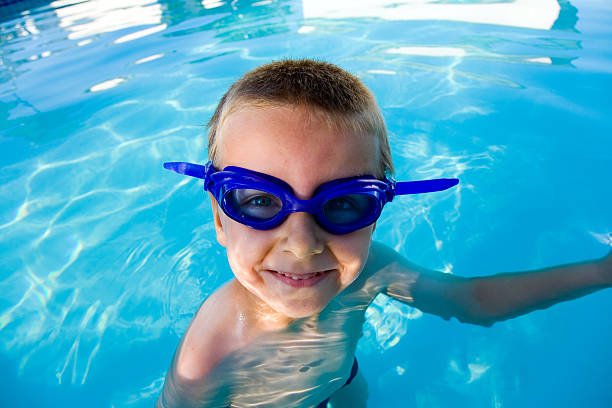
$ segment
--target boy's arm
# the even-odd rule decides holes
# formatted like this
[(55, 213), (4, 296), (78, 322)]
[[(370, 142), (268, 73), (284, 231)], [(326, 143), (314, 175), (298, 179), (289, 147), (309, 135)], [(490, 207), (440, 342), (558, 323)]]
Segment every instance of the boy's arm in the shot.
[(197, 312), (178, 346), (167, 374), (162, 391), (157, 401), (155, 408), (199, 408), (203, 407), (220, 408), (228, 406), (231, 398), (228, 379), (218, 373), (212, 376), (211, 372), (222, 360), (241, 345), (232, 334), (237, 331), (235, 323), (239, 320), (235, 314), (231, 304), (231, 284), (226, 284), (210, 295)]
[(560, 302), (574, 299), (607, 287), (612, 287), (612, 253), (601, 259), (579, 263), (562, 265), (533, 271), (500, 274), (484, 277), (468, 278), (427, 270), (411, 263), (393, 250), (380, 244), (373, 244), (372, 265), (379, 270), (377, 279), (385, 279), (382, 291), (391, 297), (402, 301), (427, 312), (439, 315), (446, 319), (455, 317), (461, 321), (486, 326), (536, 310), (546, 308)]
[(222, 408), (228, 406), (230, 397), (228, 387), (207, 375), (211, 370), (211, 362), (218, 359), (215, 353), (218, 345), (208, 344), (207, 348), (211, 350), (210, 357), (203, 357), (202, 353), (185, 345), (185, 338), (183, 338), (177, 349), (171, 365), (167, 373), (163, 387), (154, 408), (199, 408), (203, 407)]

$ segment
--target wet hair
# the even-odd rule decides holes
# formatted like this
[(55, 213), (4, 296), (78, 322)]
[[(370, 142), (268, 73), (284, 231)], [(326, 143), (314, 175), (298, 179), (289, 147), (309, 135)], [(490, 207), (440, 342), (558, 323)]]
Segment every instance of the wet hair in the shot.
[(218, 132), (227, 116), (238, 109), (250, 107), (285, 106), (306, 107), (311, 114), (321, 118), (332, 128), (369, 135), (376, 138), (378, 147), (378, 159), (379, 163), (375, 176), (380, 177), (394, 172), (385, 124), (379, 108), (373, 95), (360, 79), (335, 65), (324, 62), (306, 59), (296, 60), (287, 59), (263, 65), (247, 73), (232, 85), (221, 99), (207, 126), (209, 130), (208, 139), (209, 159), (216, 163), (218, 159)]

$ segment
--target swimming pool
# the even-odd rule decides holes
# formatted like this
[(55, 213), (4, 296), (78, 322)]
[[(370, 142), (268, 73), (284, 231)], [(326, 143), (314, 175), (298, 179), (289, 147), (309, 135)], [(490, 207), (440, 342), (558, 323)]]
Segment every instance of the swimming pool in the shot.
[[(2, 370), (0, 405), (15, 407), (152, 407), (178, 340), (203, 298), (232, 276), (216, 241), (208, 203), (198, 182), (174, 178), (160, 167), (165, 160), (205, 161), (205, 124), (226, 87), (245, 71), (267, 61), (284, 57), (315, 57), (335, 63), (361, 77), (376, 95), (387, 121), (398, 178), (459, 177), (460, 189), (391, 203), (379, 221), (375, 236), (423, 266), (467, 276), (531, 269), (603, 256), (612, 242), (611, 183), (612, 150), (609, 94), (612, 87), (611, 6), (603, 0), (376, 1), (357, 3), (305, 0), (241, 2), (205, 1), (100, 0), (96, 1), (57, 1), (19, 14), (5, 15), (1, 23), (0, 118), (0, 359)], [(612, 297), (609, 290), (486, 328), (445, 321), (380, 297), (371, 309), (358, 350), (359, 365), (369, 383), (371, 407), (472, 407), (609, 406), (612, 396), (609, 378), (612, 373)]]

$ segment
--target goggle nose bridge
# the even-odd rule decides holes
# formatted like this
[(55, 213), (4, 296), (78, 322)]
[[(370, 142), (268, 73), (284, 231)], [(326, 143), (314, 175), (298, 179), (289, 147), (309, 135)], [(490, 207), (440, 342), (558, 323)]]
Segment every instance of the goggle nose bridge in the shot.
[(304, 200), (296, 198), (290, 201), (286, 200), (281, 200), (283, 203), (283, 207), (280, 211), (288, 214), (291, 213), (304, 212), (309, 213), (312, 215), (319, 215), (321, 212), (321, 208), (322, 204), (321, 199), (315, 196), (314, 198)]

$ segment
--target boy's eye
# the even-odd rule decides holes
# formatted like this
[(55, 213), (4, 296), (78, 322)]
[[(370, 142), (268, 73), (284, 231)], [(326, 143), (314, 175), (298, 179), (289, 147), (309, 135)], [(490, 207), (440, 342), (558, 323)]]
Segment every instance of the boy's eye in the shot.
[(229, 196), (232, 207), (242, 215), (250, 218), (267, 219), (274, 217), (282, 209), (282, 203), (279, 198), (271, 194), (262, 191), (249, 189), (237, 189), (230, 192)]
[(325, 206), (326, 210), (335, 211), (344, 211), (351, 210), (355, 208), (355, 204), (353, 200), (352, 200), (347, 196), (337, 198), (333, 199), (327, 202)]
[(351, 194), (334, 198), (326, 202), (323, 207), (324, 213), (327, 219), (335, 223), (340, 224), (350, 223), (360, 219), (369, 214), (374, 205), (374, 198), (370, 196), (362, 194)]
[(255, 196), (247, 199), (246, 202), (241, 205), (243, 205), (247, 204), (253, 206), (261, 207), (268, 206), (272, 205), (273, 202), (271, 198), (267, 196)]

